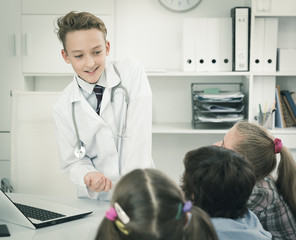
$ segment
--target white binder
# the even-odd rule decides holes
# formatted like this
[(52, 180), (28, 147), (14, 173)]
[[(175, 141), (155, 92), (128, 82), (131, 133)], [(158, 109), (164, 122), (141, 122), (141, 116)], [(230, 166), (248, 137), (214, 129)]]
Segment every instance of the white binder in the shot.
[(264, 56), (263, 71), (276, 71), (276, 62), (277, 44), (278, 24), (278, 18), (265, 18), (265, 23), (264, 36), (265, 34), (264, 41)]
[(233, 70), (236, 71), (248, 71), (249, 69), (249, 26), (250, 18), (249, 11), (250, 13), (250, 8), (246, 7), (237, 7), (232, 9), (233, 26), (234, 42), (233, 46), (234, 48), (234, 55), (233, 61), (234, 59)]
[(263, 18), (255, 18), (255, 21), (254, 34), (252, 59), (251, 60), (252, 70), (258, 72), (263, 71), (264, 53), (264, 35), (265, 29), (264, 31), (265, 25), (265, 19)]
[(209, 67), (208, 66), (208, 60), (207, 55), (208, 55), (207, 32), (207, 18), (197, 18), (196, 21), (195, 30), (196, 34), (195, 43), (195, 48), (196, 66), (196, 70), (197, 72), (201, 72), (208, 71)]
[(229, 18), (220, 18), (219, 21), (220, 26), (219, 27), (219, 37), (220, 41), (219, 46), (219, 56), (218, 60), (219, 64), (219, 71), (232, 71), (232, 20), (229, 16)]
[(219, 28), (220, 24), (219, 23), (220, 19), (218, 18), (208, 18), (207, 21), (207, 57), (208, 67), (208, 71), (219, 71), (219, 49), (220, 33)]
[(196, 30), (195, 32), (196, 19), (192, 18), (193, 19), (184, 19), (183, 22), (183, 60), (182, 58), (183, 66), (183, 71), (194, 72), (196, 63), (195, 62), (195, 38)]

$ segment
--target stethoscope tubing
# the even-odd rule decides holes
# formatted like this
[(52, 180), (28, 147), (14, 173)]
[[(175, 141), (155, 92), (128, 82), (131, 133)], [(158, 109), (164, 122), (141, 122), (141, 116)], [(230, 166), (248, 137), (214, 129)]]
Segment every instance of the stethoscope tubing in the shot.
[[(127, 114), (129, 102), (129, 97), (127, 89), (123, 86), (122, 87), (121, 81), (119, 84), (111, 89), (111, 95), (110, 99), (112, 107), (112, 109), (115, 121), (115, 125), (116, 137), (121, 139), (125, 137), (126, 128), (127, 120)], [(123, 91), (123, 93), (125, 100), (126, 107), (125, 112), (124, 122), (122, 128), (121, 134), (120, 135), (119, 130), (117, 124), (119, 123), (115, 115), (115, 111), (113, 106), (115, 91), (121, 88)], [(77, 140), (76, 146), (74, 152), (74, 154), (77, 158), (82, 159), (85, 155), (86, 151), (82, 144), (82, 142), (80, 138), (79, 131), (77, 125), (75, 114), (75, 102), (72, 102), (72, 118), (76, 136)], [(121, 140), (117, 148), (118, 154), (120, 154), (121, 148)]]

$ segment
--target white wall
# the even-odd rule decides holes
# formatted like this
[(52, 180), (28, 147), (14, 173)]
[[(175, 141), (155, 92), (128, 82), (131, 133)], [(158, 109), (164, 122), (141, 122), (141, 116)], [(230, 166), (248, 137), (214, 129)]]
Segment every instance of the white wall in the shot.
[(182, 22), (184, 18), (197, 17), (230, 17), (230, 10), (233, 6), (250, 5), (250, 1), (244, 0), (230, 0), (226, 1), (218, 0), (204, 0), (194, 9), (190, 11), (182, 13), (171, 12), (162, 6), (158, 0), (116, 0), (115, 5), (115, 58), (135, 57), (141, 61), (147, 70), (152, 69), (181, 69), (181, 65), (182, 49), (181, 45), (182, 31)]

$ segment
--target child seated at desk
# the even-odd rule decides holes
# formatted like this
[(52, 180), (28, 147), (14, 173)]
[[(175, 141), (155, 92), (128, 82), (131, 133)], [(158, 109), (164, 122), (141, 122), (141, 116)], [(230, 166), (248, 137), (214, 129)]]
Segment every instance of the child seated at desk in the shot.
[[(280, 139), (274, 138), (270, 132), (257, 124), (244, 121), (240, 121), (233, 126), (224, 137), (224, 140), (215, 144), (226, 148), (231, 149), (245, 157), (254, 167), (256, 179), (256, 184), (250, 197), (248, 203), (248, 207), (256, 214), (265, 230), (269, 231), (275, 240), (292, 240), (296, 239), (296, 223), (295, 219), (296, 213), (296, 166), (291, 153), (282, 143)], [(280, 161), (277, 168), (277, 159)]]
[(186, 154), (184, 159), (185, 171), (183, 175), (183, 180), (182, 187), (185, 193), (186, 198), (192, 200), (193, 204), (205, 210), (210, 216), (218, 236), (219, 240), (237, 239), (244, 240), (256, 239), (257, 240), (266, 240), (271, 239), (271, 234), (264, 230), (256, 215), (247, 209), (247, 202), (250, 195), (255, 184), (255, 177), (252, 166), (240, 155), (231, 150), (212, 145), (204, 147), (191, 151)]
[(111, 206), (101, 224), (97, 233), (96, 240), (138, 239), (145, 240), (157, 240), (161, 239), (172, 240), (218, 240), (209, 216), (200, 208), (192, 206), (191, 201), (185, 202), (183, 194), (177, 185), (164, 174), (158, 170), (154, 169), (145, 169), (143, 170), (137, 169), (125, 175), (118, 183), (114, 191), (112, 198)]

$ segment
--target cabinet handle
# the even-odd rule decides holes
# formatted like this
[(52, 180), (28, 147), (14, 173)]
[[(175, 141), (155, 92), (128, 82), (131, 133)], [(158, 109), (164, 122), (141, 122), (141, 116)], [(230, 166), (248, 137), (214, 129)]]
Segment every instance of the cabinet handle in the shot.
[(14, 36), (14, 56), (19, 56), (20, 54), (20, 38), (19, 34), (15, 33)]
[(28, 56), (30, 55), (31, 47), (30, 49), (30, 44), (31, 40), (30, 42), (31, 36), (31, 34), (30, 33), (26, 33), (25, 36), (25, 43), (26, 41), (25, 46), (25, 55)]

